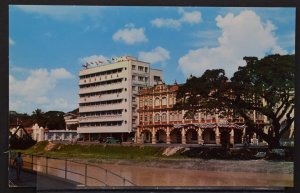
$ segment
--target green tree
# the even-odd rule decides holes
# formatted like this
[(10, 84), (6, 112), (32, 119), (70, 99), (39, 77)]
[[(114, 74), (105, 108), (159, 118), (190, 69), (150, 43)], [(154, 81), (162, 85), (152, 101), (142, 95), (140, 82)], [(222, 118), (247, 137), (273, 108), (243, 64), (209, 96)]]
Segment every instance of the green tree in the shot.
[(46, 126), (46, 122), (47, 122), (46, 118), (44, 114), (46, 114), (40, 109), (36, 109), (36, 110), (32, 112), (31, 119), (34, 125), (36, 122), (40, 127), (44, 127)]
[[(187, 82), (180, 87), (177, 94), (177, 102), (174, 109), (187, 109), (186, 117), (192, 117), (196, 112), (203, 111), (211, 113), (217, 113), (221, 116), (228, 114), (235, 116), (241, 116), (245, 121), (248, 131), (254, 132), (269, 144), (269, 147), (274, 148), (280, 146), (279, 141), (284, 133), (288, 131), (294, 121), (295, 95), (295, 75), (294, 71), (295, 63), (295, 55), (287, 55), (281, 56), (276, 54), (268, 56), (259, 60), (257, 57), (243, 57), (246, 62), (246, 66), (240, 67), (230, 80), (226, 76), (224, 70), (220, 69), (212, 70), (208, 70), (200, 77), (190, 77)], [(255, 126), (256, 124), (249, 114), (254, 111), (266, 116), (270, 123), (270, 132), (267, 133), (263, 130)]]
[(65, 125), (64, 114), (66, 113), (59, 111), (49, 111), (44, 114), (46, 118), (46, 125), (49, 130), (60, 130), (65, 129)]

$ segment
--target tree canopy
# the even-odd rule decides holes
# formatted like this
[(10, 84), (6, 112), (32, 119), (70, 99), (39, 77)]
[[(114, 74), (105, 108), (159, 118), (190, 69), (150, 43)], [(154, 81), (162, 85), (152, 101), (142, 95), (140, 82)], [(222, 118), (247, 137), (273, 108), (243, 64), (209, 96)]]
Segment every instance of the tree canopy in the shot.
[[(196, 112), (203, 111), (219, 114), (220, 117), (230, 114), (234, 117), (238, 116), (243, 118), (249, 131), (256, 133), (272, 147), (279, 147), (279, 141), (283, 134), (289, 130), (294, 120), (295, 96), (295, 74), (294, 70), (295, 64), (295, 55), (280, 55), (276, 54), (259, 59), (256, 57), (243, 57), (246, 62), (246, 66), (239, 67), (230, 80), (226, 75), (223, 69), (208, 70), (200, 77), (190, 77), (179, 89), (177, 95), (177, 101), (174, 109), (187, 109), (186, 117), (192, 117)], [(269, 133), (264, 132), (261, 128), (255, 127), (255, 123), (249, 112), (254, 112), (266, 116), (270, 124), (270, 128)]]
[(40, 109), (35, 109), (37, 110), (33, 111), (31, 115), (26, 114), (18, 113), (15, 111), (10, 111), (10, 124), (21, 124), (25, 127), (29, 127), (36, 123), (40, 126), (41, 126), (45, 128), (47, 127), (50, 131), (51, 130), (65, 129), (65, 125), (64, 114), (66, 113), (59, 111), (52, 111), (44, 112)]

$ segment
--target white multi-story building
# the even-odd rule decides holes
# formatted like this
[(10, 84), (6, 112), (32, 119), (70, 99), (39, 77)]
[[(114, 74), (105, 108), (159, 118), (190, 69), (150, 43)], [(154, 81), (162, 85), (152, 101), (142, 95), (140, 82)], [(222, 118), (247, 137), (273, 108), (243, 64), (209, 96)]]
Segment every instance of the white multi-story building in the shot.
[(136, 110), (137, 106), (136, 101), (136, 96), (141, 89), (148, 86), (152, 86), (158, 81), (162, 80), (162, 71), (160, 70), (151, 69), (149, 63), (140, 61), (136, 58), (128, 56), (123, 56), (125, 57), (114, 58), (112, 63), (90, 67), (86, 66), (86, 69), (81, 70), (79, 74), (80, 78), (79, 83), (79, 94), (80, 98), (79, 105), (79, 126), (77, 130), (86, 140), (95, 140), (104, 137), (112, 136), (124, 140), (130, 134), (135, 135), (131, 132), (135, 132), (136, 126), (137, 114)]

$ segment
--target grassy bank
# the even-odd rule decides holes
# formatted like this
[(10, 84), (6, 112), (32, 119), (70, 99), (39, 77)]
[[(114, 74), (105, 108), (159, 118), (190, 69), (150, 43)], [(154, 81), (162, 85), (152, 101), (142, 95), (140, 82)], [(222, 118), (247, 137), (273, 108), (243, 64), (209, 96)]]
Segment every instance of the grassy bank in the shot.
[[(222, 148), (215, 148), (202, 146), (196, 147), (190, 147), (186, 148), (182, 147), (169, 147), (147, 146), (126, 146), (118, 145), (96, 144), (65, 144), (43, 141), (26, 150), (22, 150), (23, 153), (28, 154), (36, 154), (50, 157), (74, 159), (81, 159), (93, 161), (106, 160), (125, 160), (138, 161), (171, 160), (202, 159), (207, 160), (211, 159), (224, 160), (248, 160), (261, 159), (283, 161), (293, 161), (293, 153), (292, 149), (287, 149), (285, 152), (286, 156), (280, 156), (273, 153), (269, 149), (250, 148), (240, 148), (231, 150), (227, 150)], [(265, 157), (256, 157), (256, 154), (261, 151), (266, 151)], [(168, 156), (164, 155), (168, 153)]]
[[(78, 159), (82, 158), (89, 159), (124, 159), (145, 160), (166, 159), (168, 157), (163, 155), (164, 148), (160, 147), (144, 146), (122, 146), (116, 145), (94, 144), (85, 145), (75, 144), (53, 144), (45, 141), (38, 143), (34, 146), (28, 149), (22, 151), (23, 153), (30, 154), (36, 154), (43, 155), (51, 157), (64, 158), (71, 158)], [(174, 157), (178, 158), (183, 157), (178, 154), (169, 157), (174, 158)]]

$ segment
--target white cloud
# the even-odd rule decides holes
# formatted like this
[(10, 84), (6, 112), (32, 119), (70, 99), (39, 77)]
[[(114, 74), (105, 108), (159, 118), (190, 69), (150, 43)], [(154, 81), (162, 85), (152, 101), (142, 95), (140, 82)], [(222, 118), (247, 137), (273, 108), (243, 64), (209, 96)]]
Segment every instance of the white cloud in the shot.
[(170, 59), (170, 52), (167, 50), (161, 47), (156, 47), (156, 48), (152, 50), (149, 52), (139, 52), (139, 57), (137, 57), (143, 61), (144, 61), (148, 62), (152, 64), (157, 63), (165, 64), (166, 61)]
[(102, 63), (100, 62), (106, 63), (106, 62), (109, 58), (105, 56), (101, 55), (90, 55), (92, 56), (88, 56), (80, 58), (79, 61), (82, 64), (90, 63), (89, 64), (92, 62), (92, 63), (97, 62)]
[(202, 22), (202, 17), (201, 12), (197, 11), (187, 12), (182, 8), (179, 8), (178, 11), (179, 14), (181, 14), (181, 18), (177, 19), (167, 18), (157, 18), (151, 21), (151, 24), (156, 27), (160, 28), (163, 27), (170, 28), (179, 29), (183, 23), (187, 23), (191, 25), (193, 24), (197, 24), (201, 22)]
[(130, 45), (138, 43), (147, 42), (148, 40), (144, 33), (145, 29), (143, 28), (134, 28), (136, 27), (132, 24), (127, 24), (124, 29), (121, 29), (116, 32), (113, 36), (113, 40), (116, 41), (121, 41), (125, 43)]
[(73, 75), (65, 69), (63, 68), (60, 68), (56, 69), (52, 69), (50, 73), (50, 76), (55, 79), (68, 79), (73, 78)]
[(160, 28), (160, 27), (164, 27), (178, 29), (181, 25), (180, 21), (173, 19), (169, 19), (157, 18), (153, 20), (152, 19), (151, 24), (154, 26)]
[(55, 89), (58, 84), (60, 80), (73, 78), (72, 74), (63, 68), (49, 70), (41, 68), (40, 69), (30, 70), (27, 77), (23, 80), (17, 78), (10, 74), (9, 77), (9, 87), (10, 109), (13, 110), (17, 110), (29, 108), (29, 106), (34, 106), (39, 107), (42, 105), (51, 105), (51, 100), (49, 97)]
[(52, 18), (56, 20), (65, 21), (70, 21), (74, 22), (82, 20), (85, 17), (89, 17), (93, 19), (98, 19), (101, 14), (101, 10), (102, 8), (94, 6), (87, 7), (77, 6), (65, 6), (35, 5), (15, 5), (18, 9), (28, 13), (38, 14), (40, 16), (47, 16)]
[(183, 14), (182, 15), (182, 17), (180, 19), (181, 22), (192, 24), (196, 24), (201, 22), (202, 21), (202, 17), (201, 12), (197, 11), (187, 12), (185, 12), (183, 8), (179, 8), (179, 13)]
[(223, 17), (219, 15), (216, 18), (217, 26), (222, 30), (222, 34), (218, 39), (218, 46), (211, 48), (200, 48), (195, 50), (191, 50), (184, 56), (179, 59), (179, 67), (187, 77), (190, 74), (201, 76), (206, 69), (214, 69), (221, 68), (225, 70), (227, 74), (230, 78), (238, 68), (238, 66), (245, 65), (245, 62), (242, 60), (244, 56), (255, 56), (260, 58), (271, 52), (276, 52), (285, 53), (286, 51), (281, 48), (277, 43), (277, 38), (274, 33), (276, 28), (271, 21), (263, 22), (259, 16), (254, 11), (243, 11), (238, 15), (234, 15), (230, 13)]
[(9, 36), (9, 45), (15, 45), (15, 41), (11, 38)]

